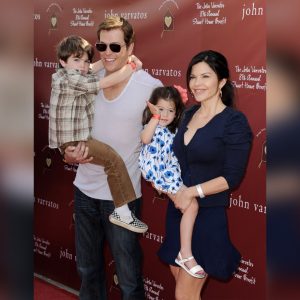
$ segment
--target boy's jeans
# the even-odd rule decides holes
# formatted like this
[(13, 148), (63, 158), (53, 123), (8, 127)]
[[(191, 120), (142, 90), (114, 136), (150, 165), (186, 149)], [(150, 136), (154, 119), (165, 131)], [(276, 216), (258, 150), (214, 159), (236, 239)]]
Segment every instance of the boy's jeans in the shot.
[[(107, 299), (105, 277), (105, 269), (103, 253), (104, 239), (108, 241), (115, 263), (118, 280), (122, 293), (122, 300), (140, 300), (145, 299), (143, 282), (141, 270), (142, 253), (138, 240), (138, 234), (135, 233), (110, 223), (108, 216), (112, 213), (114, 206), (112, 201), (94, 199), (87, 196), (75, 187), (75, 227), (76, 233), (75, 237), (76, 245), (76, 258), (78, 271), (81, 278), (80, 300), (103, 300)], [(128, 204), (129, 206), (136, 215), (139, 215), (139, 211), (141, 199), (140, 198), (135, 201)]]

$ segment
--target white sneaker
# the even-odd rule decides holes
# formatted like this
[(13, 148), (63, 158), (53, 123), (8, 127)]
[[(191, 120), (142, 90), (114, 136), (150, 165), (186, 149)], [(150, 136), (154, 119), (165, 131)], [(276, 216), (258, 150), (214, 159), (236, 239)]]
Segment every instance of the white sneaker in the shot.
[(143, 233), (147, 231), (148, 230), (148, 226), (144, 223), (138, 219), (137, 219), (135, 215), (131, 212), (132, 219), (129, 221), (122, 219), (121, 218), (117, 212), (113, 211), (113, 212), (109, 217), (109, 221), (114, 224), (122, 227), (131, 231), (138, 233)]

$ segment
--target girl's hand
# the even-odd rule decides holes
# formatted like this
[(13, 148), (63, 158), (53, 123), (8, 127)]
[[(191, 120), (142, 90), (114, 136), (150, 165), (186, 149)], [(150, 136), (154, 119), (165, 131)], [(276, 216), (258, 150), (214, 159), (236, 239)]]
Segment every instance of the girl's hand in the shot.
[(147, 100), (147, 105), (150, 111), (153, 115), (157, 114), (160, 115), (160, 111), (157, 106), (154, 105), (148, 101)]
[(129, 61), (134, 63), (136, 66), (136, 71), (142, 69), (142, 65), (143, 65), (141, 61), (134, 55), (131, 55), (129, 59)]
[(65, 152), (64, 157), (66, 162), (71, 164), (72, 163), (82, 163), (80, 164), (88, 163), (92, 161), (93, 157), (91, 157), (87, 159), (88, 155), (88, 148), (85, 144), (85, 142), (79, 142), (77, 146), (68, 146), (65, 150)]

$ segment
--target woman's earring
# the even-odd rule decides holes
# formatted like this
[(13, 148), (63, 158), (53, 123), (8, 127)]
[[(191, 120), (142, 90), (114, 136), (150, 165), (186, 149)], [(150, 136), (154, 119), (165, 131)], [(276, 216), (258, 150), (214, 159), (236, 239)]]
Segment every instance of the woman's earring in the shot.
[(222, 100), (222, 90), (220, 90), (219, 95), (219, 96)]

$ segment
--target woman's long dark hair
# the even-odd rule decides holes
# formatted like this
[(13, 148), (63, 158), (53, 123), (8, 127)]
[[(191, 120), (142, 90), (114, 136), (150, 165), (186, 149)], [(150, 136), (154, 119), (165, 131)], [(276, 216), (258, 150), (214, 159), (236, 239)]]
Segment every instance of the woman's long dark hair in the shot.
[[(171, 123), (166, 127), (173, 133), (175, 133), (184, 110), (184, 105), (181, 96), (179, 92), (175, 87), (171, 86), (166, 86), (162, 87), (158, 87), (154, 89), (150, 97), (149, 102), (153, 104), (153, 105), (157, 105), (159, 99), (162, 99), (166, 101), (171, 101), (175, 104), (176, 114), (174, 119), (172, 123)], [(145, 125), (149, 122), (152, 116), (152, 114), (149, 109), (150, 108), (146, 107), (143, 113), (143, 115), (142, 124)]]
[(191, 77), (192, 67), (200, 62), (204, 62), (208, 64), (211, 69), (215, 72), (220, 82), (223, 79), (227, 79), (226, 84), (221, 88), (222, 94), (221, 98), (223, 103), (227, 106), (233, 107), (235, 106), (234, 102), (235, 98), (234, 86), (230, 80), (230, 75), (227, 60), (224, 55), (218, 52), (211, 50), (206, 50), (201, 52), (194, 56), (189, 64), (186, 75), (186, 79), (187, 85), (189, 92), (191, 92), (189, 84)]

